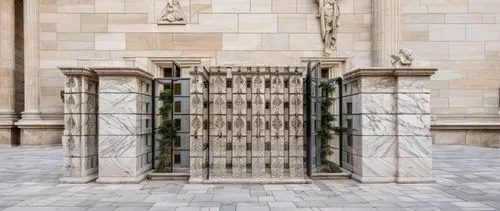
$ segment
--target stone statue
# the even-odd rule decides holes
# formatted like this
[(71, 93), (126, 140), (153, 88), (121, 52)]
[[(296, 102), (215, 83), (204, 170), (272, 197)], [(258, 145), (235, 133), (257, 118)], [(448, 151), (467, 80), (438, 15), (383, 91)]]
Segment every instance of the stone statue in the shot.
[(321, 34), (324, 44), (324, 56), (328, 56), (333, 53), (336, 49), (337, 37), (337, 32), (339, 25), (340, 12), (340, 8), (337, 0), (317, 0), (319, 8), (317, 17), (320, 18), (321, 30)]
[(167, 4), (164, 10), (163, 10), (161, 14), (162, 14), (158, 23), (159, 24), (187, 24), (186, 16), (185, 15), (180, 4), (179, 5), (179, 0), (167, 0)]
[(400, 48), (398, 55), (391, 55), (391, 57), (393, 60), (392, 65), (396, 67), (396, 66), (400, 66), (407, 67), (411, 66), (414, 59), (414, 56), (411, 50), (412, 49), (403, 48), (401, 50)]

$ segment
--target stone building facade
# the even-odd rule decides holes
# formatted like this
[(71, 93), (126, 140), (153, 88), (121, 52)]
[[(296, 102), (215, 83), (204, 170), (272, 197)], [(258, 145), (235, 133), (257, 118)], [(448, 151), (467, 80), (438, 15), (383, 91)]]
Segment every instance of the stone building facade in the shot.
[[(390, 54), (396, 54), (400, 48), (411, 48), (416, 58), (412, 66), (439, 68), (431, 79), (431, 102), (433, 142), (437, 144), (472, 144), (498, 146), (500, 124), (499, 113), (500, 63), (500, 2), (488, 0), (388, 0), (384, 1), (364, 0), (315, 1), (309, 0), (77, 0), (0, 0), (0, 77), (0, 143), (25, 145), (60, 144), (64, 128), (61, 92), (65, 79), (58, 68), (64, 66), (85, 66), (133, 60), (135, 64), (156, 77), (162, 77), (161, 68), (168, 68), (170, 60), (179, 60), (182, 66), (202, 65), (211, 66), (235, 65), (264, 66), (305, 66), (305, 62), (314, 59), (322, 59), (324, 68), (332, 67), (341, 73), (358, 68), (391, 66)], [(335, 31), (335, 49), (325, 57), (324, 32), (318, 2), (339, 4), (333, 12)], [(341, 69), (336, 65), (339, 60), (344, 61)]]

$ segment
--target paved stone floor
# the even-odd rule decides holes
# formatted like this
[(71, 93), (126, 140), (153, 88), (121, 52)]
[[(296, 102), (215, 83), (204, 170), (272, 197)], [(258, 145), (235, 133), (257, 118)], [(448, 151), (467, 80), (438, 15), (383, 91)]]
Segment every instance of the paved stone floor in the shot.
[(196, 210), (249, 210), (253, 211), (270, 210), (438, 210), (500, 210), (500, 149), (458, 146), (433, 147), (434, 159), (434, 176), (438, 183), (432, 184), (405, 185), (389, 184), (366, 185), (350, 180), (319, 181), (306, 185), (193, 185), (180, 182), (154, 181), (146, 181), (140, 184), (120, 185), (108, 185), (96, 184), (76, 185), (58, 184), (58, 179), (61, 175), (62, 163), (62, 151), (60, 147), (26, 147), (20, 148), (0, 147), (0, 209), (11, 210), (177, 210), (187, 211)]

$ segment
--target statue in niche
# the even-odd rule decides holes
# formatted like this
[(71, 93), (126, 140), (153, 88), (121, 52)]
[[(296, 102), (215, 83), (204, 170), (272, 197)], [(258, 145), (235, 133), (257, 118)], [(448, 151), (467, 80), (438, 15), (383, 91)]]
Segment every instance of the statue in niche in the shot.
[(337, 36), (338, 26), (339, 28), (340, 8), (337, 0), (317, 0), (319, 8), (317, 17), (320, 18), (321, 32), (322, 39), (324, 44), (324, 55), (329, 56), (336, 51)]
[(391, 55), (392, 61), (393, 59), (392, 65), (395, 67), (408, 67), (412, 65), (414, 58), (414, 56), (411, 50), (406, 48), (402, 48), (401, 50), (400, 48), (398, 55)]
[(167, 4), (163, 11), (162, 11), (160, 19), (158, 23), (159, 24), (187, 24), (186, 16), (185, 15), (179, 2), (179, 0), (167, 0)]

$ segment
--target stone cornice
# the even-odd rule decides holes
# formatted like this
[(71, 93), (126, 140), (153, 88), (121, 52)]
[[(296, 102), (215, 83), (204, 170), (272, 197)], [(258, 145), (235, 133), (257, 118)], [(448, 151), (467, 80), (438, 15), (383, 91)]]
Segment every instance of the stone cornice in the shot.
[(86, 76), (94, 78), (97, 78), (97, 76), (96, 72), (91, 69), (85, 67), (71, 66), (62, 66), (58, 68), (64, 76)]
[(368, 68), (356, 69), (347, 73), (343, 75), (344, 79), (347, 80), (355, 78), (362, 76), (418, 76), (430, 76), (434, 74), (437, 70), (436, 68), (403, 68), (397, 67), (399, 68)]
[(90, 69), (94, 70), (100, 77), (103, 76), (130, 76), (143, 77), (148, 79), (152, 79), (154, 78), (153, 74), (150, 73), (145, 71), (140, 68), (136, 67), (91, 67)]

